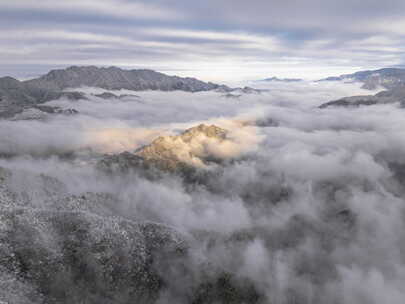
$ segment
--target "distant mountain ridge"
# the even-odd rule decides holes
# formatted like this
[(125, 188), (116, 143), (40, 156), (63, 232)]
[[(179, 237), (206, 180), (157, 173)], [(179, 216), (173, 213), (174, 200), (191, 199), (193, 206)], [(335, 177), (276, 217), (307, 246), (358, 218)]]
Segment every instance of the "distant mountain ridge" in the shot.
[(382, 68), (384, 69), (373, 70), (361, 71), (351, 74), (342, 74), (344, 75), (329, 77), (317, 81), (351, 81), (364, 83), (363, 84), (362, 88), (372, 90), (382, 87), (386, 89), (396, 89), (394, 88), (405, 86), (405, 69), (395, 68)]
[(178, 90), (193, 92), (206, 91), (218, 89), (229, 89), (227, 86), (201, 81), (195, 78), (171, 76), (151, 70), (144, 69), (140, 70), (124, 70), (117, 67), (100, 68), (95, 66), (72, 66), (65, 69), (52, 70), (47, 74), (38, 78), (26, 81), (27, 84), (36, 87), (44, 88), (50, 90), (60, 90), (85, 86), (102, 88), (108, 90), (115, 90), (124, 89), (136, 91), (149, 90), (171, 91)]
[(263, 79), (260, 81), (271, 82), (298, 82), (303, 81), (303, 79), (297, 78), (279, 78), (275, 76), (272, 77)]
[(227, 86), (202, 81), (195, 78), (172, 76), (150, 70), (125, 70), (115, 67), (101, 68), (94, 66), (72, 66), (65, 69), (60, 69), (52, 70), (48, 73), (38, 78), (24, 81), (20, 81), (11, 77), (4, 77), (0, 78), (0, 117), (6, 118), (22, 112), (24, 109), (56, 99), (63, 97), (75, 100), (82, 99), (86, 99), (85, 94), (78, 92), (68, 92), (67, 89), (73, 89), (83, 87), (95, 87), (110, 90), (117, 90), (124, 89), (136, 91), (152, 90), (167, 91), (172, 91), (179, 90), (189, 92), (198, 92), (216, 90), (223, 92), (229, 92), (233, 90)]
[(351, 74), (346, 74), (335, 77), (329, 77), (318, 81), (350, 81), (363, 83), (362, 88), (372, 90), (374, 90), (380, 87), (387, 89), (374, 95), (366, 95), (345, 97), (340, 99), (327, 102), (321, 105), (320, 108), (337, 107), (354, 107), (368, 105), (398, 103), (402, 106), (405, 106), (405, 69), (395, 68), (384, 68), (382, 69), (365, 71), (361, 71)]
[(399, 87), (394, 89), (380, 92), (374, 95), (351, 96), (332, 101), (323, 104), (318, 108), (339, 107), (354, 107), (366, 105), (385, 104), (400, 103), (401, 106), (405, 106), (405, 87)]

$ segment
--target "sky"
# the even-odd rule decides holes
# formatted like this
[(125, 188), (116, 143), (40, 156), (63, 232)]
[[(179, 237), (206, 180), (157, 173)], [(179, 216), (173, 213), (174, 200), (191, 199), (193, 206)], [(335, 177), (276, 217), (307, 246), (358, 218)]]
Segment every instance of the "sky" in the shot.
[(0, 0), (0, 76), (8, 75), (23, 78), (33, 77), (45, 73), (51, 69), (75, 65), (119, 66), (125, 68), (149, 68), (173, 75), (197, 77), (201, 79), (227, 83), (265, 78), (273, 76), (315, 79), (368, 69), (404, 66), (405, 53), (402, 48), (405, 41), (405, 1), (401, 0), (299, 0), (209, 0), (201, 1), (179, 0), (142, 0), (138, 1), (120, 0)]

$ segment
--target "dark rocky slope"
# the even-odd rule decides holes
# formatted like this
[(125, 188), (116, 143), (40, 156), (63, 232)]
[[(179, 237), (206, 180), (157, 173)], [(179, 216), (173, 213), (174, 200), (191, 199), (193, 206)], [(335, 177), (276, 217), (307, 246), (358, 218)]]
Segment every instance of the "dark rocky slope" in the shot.
[[(29, 199), (29, 195), (13, 191), (9, 186), (13, 173), (0, 167), (0, 288), (0, 302), (20, 304), (66, 304), (84, 303), (88, 304), (113, 303), (154, 303), (164, 295), (178, 298), (181, 303), (257, 303), (260, 297), (250, 282), (227, 271), (211, 267), (204, 261), (199, 267), (190, 262), (190, 247), (196, 240), (191, 236), (182, 234), (172, 228), (162, 224), (133, 220), (129, 215), (119, 211), (119, 200), (107, 194), (99, 193), (85, 193), (79, 196), (66, 194), (63, 184), (54, 178), (43, 175), (37, 177), (38, 187), (37, 191), (45, 191), (49, 198), (39, 206)], [(187, 280), (187, 284), (181, 285), (178, 280)]]
[[(66, 92), (58, 90), (52, 90), (39, 87), (30, 84), (26, 82), (22, 82), (10, 77), (0, 78), (0, 118), (10, 118), (17, 114), (22, 112), (26, 109), (34, 107), (45, 102), (61, 98), (66, 98), (72, 100), (85, 99), (84, 94), (77, 92)], [(43, 111), (49, 113), (51, 107), (47, 107), (47, 111)], [(55, 107), (53, 111), (57, 112), (59, 111)], [(42, 109), (38, 107), (37, 110), (42, 111)]]

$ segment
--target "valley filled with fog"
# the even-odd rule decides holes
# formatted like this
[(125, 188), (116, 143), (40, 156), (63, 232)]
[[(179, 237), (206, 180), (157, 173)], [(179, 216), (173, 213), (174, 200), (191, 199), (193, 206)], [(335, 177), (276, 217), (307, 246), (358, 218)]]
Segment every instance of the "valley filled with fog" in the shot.
[[(403, 303), (405, 276), (405, 132), (405, 111), (398, 103), (351, 107), (318, 108), (322, 103), (352, 95), (370, 95), (359, 83), (301, 81), (294, 83), (254, 83), (255, 91), (226, 93), (219, 90), (198, 92), (109, 90), (89, 87), (73, 88), (85, 94), (83, 99), (71, 100), (64, 97), (44, 103), (49, 106), (76, 110), (72, 115), (58, 115), (27, 109), (10, 118), (0, 120), (0, 271), (0, 299), (10, 303), (128, 303), (137, 298), (138, 303), (388, 303)], [(141, 150), (148, 161), (147, 147), (160, 137), (168, 146), (176, 162), (169, 169), (149, 164), (138, 166), (132, 155)], [(105, 91), (115, 95), (99, 97)]]

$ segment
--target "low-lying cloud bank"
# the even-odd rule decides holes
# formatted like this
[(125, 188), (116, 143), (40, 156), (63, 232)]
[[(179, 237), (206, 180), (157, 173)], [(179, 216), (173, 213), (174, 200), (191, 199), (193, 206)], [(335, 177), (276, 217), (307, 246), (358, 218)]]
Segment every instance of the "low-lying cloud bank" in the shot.
[[(9, 170), (0, 174), (0, 213), (29, 209), (32, 214), (43, 210), (82, 212), (85, 219), (100, 230), (89, 229), (84, 240), (95, 239), (102, 229), (95, 218), (101, 217), (106, 224), (118, 217), (134, 223), (158, 223), (177, 231), (187, 247), (180, 250), (181, 254), (155, 258), (152, 269), (161, 282), (145, 303), (327, 303), (402, 303), (405, 296), (402, 286), (405, 282), (404, 227), (405, 161), (404, 110), (395, 105), (378, 105), (353, 109), (317, 109), (318, 105), (328, 100), (362, 92), (355, 84), (298, 84), (273, 86), (267, 93), (246, 95), (236, 98), (228, 98), (217, 92), (191, 93), (136, 92), (139, 97), (105, 100), (90, 95), (95, 89), (85, 89), (90, 99), (76, 102), (64, 100), (53, 101), (49, 104), (78, 109), (79, 115), (57, 116), (41, 121), (0, 121), (0, 166)], [(197, 142), (226, 161), (209, 169), (197, 170), (193, 178), (169, 172), (153, 172), (149, 174), (137, 169), (113, 175), (98, 170), (96, 164), (105, 152), (110, 154), (136, 150), (161, 135), (174, 135), (201, 123), (214, 124), (229, 131), (228, 140), (225, 144), (202, 141)], [(66, 271), (65, 304), (81, 298), (90, 303), (130, 303), (121, 292), (131, 292), (127, 287), (120, 290), (121, 300), (113, 291), (103, 296), (100, 285), (89, 287), (89, 282), (70, 279), (71, 272)], [(0, 282), (10, 284), (10, 276), (17, 279), (19, 293), (13, 294), (22, 304), (32, 291), (59, 296), (56, 286), (44, 287), (55, 278), (31, 280), (29, 276), (15, 275), (8, 270)], [(44, 229), (38, 247), (57, 251), (59, 242), (55, 232)], [(83, 253), (82, 262), (101, 274), (106, 272), (91, 262), (94, 255)], [(0, 294), (0, 300), (6, 301), (12, 294), (5, 289)], [(121, 280), (127, 279), (131, 287), (131, 276), (121, 269)], [(3, 237), (11, 224), (5, 223), (0, 232)], [(122, 256), (121, 264), (128, 266), (130, 257)], [(37, 296), (35, 303), (47, 303)], [(7, 256), (4, 248), (0, 253)]]

